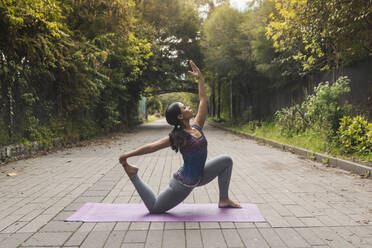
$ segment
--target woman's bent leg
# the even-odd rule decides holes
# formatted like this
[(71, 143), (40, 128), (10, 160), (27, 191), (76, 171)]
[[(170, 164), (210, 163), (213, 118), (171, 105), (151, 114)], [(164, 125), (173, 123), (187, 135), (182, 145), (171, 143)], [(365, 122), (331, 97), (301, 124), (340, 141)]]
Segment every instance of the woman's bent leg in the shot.
[(154, 205), (156, 200), (156, 196), (155, 195), (148, 185), (143, 182), (138, 176), (137, 174), (130, 178), (135, 188), (143, 201), (145, 205), (149, 210), (151, 213), (150, 209), (152, 209)]
[(223, 199), (228, 198), (228, 192), (232, 171), (232, 167), (233, 163), (231, 157), (230, 157), (226, 155), (222, 155), (208, 161), (205, 166), (203, 173), (203, 177), (201, 181), (198, 186), (201, 186), (206, 184), (213, 180), (214, 178), (218, 176), (218, 180), (219, 190), (220, 199)]
[(181, 203), (187, 196), (191, 193), (192, 189), (182, 185), (176, 179), (172, 178), (170, 181), (168, 188), (167, 188), (161, 193), (159, 195), (155, 203), (154, 207), (152, 211), (154, 213), (161, 213), (165, 212)]
[(168, 187), (157, 197), (155, 195), (151, 189), (136, 175), (130, 178), (135, 187), (137, 191), (150, 213), (162, 213), (174, 207), (183, 201), (191, 192), (193, 188), (188, 188), (182, 185), (175, 180), (177, 179), (172, 178)]

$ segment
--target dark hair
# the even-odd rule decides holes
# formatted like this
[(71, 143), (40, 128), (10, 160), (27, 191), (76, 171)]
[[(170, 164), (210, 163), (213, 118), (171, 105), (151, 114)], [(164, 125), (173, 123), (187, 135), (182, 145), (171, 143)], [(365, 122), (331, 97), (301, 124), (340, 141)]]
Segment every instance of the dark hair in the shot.
[(174, 127), (170, 134), (169, 132), (170, 142), (171, 148), (177, 152), (180, 149), (184, 146), (191, 137), (190, 134), (183, 130), (183, 126), (182, 123), (179, 118), (178, 120), (178, 115), (181, 114), (181, 110), (179, 106), (180, 102), (175, 102), (171, 104), (170, 104), (166, 111), (165, 115), (167, 122)]

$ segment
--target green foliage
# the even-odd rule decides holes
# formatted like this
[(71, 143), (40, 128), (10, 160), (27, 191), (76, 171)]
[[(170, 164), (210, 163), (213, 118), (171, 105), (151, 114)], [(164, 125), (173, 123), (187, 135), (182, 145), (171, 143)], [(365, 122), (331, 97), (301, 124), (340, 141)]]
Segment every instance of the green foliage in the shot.
[(242, 20), (242, 15), (236, 10), (230, 8), (228, 4), (225, 4), (218, 7), (206, 21), (203, 27), (203, 33), (202, 46), (204, 47), (206, 60), (208, 67), (219, 73), (222, 76), (227, 76), (233, 69), (237, 62), (237, 58), (236, 56), (239, 48), (238, 43), (239, 36), (238, 27)]
[(159, 97), (152, 96), (147, 99), (147, 103), (146, 104), (147, 110), (150, 115), (152, 115), (157, 112), (163, 113), (163, 107), (162, 103), (159, 98)]
[(337, 133), (337, 137), (341, 148), (344, 153), (351, 154), (355, 153), (361, 155), (366, 155), (372, 153), (372, 123), (368, 123), (363, 116), (357, 116), (353, 118), (349, 116), (344, 116), (340, 121), (340, 125), (339, 129)]
[(0, 118), (0, 146), (8, 144), (10, 139), (9, 140), (8, 128), (5, 123), (3, 119), (4, 118)]
[(93, 120), (89, 119), (82, 119), (78, 121), (78, 127), (79, 136), (80, 134), (79, 140), (85, 140), (90, 139), (96, 136), (100, 133), (100, 129), (98, 124)]
[(243, 131), (249, 133), (254, 133), (258, 127), (259, 128), (261, 126), (261, 122), (260, 122), (256, 120), (252, 121), (250, 121), (243, 125), (242, 128)]
[(351, 81), (346, 77), (340, 77), (337, 81), (332, 84), (328, 83), (330, 82), (320, 83), (314, 90), (314, 94), (309, 96), (302, 105), (302, 109), (304, 109), (304, 121), (307, 120), (307, 122), (317, 129), (325, 129), (330, 131), (330, 136), (334, 136), (339, 126), (339, 120), (345, 115), (350, 113), (351, 109), (351, 105), (346, 102), (343, 104), (341, 104), (341, 97), (345, 95), (350, 92), (350, 85)]
[[(1, 130), (1, 144), (4, 145), (26, 139), (43, 143), (58, 136), (64, 136), (73, 141), (90, 138), (102, 131), (108, 131), (133, 124), (136, 117), (135, 109), (141, 93), (149, 82), (143, 74), (148, 73), (147, 66), (154, 52), (153, 42), (141, 37), (144, 27), (136, 24), (135, 2), (122, 0), (82, 1), (31, 0), (13, 1), (0, 1), (0, 93), (1, 116), (4, 126)], [(52, 122), (56, 119), (65, 124), (61, 130), (55, 130)]]
[(162, 117), (158, 118), (160, 117), (158, 116), (152, 115), (148, 115), (148, 119), (147, 120), (143, 118), (142, 121), (142, 123), (147, 123), (155, 121), (160, 119), (160, 118), (164, 118)]
[(269, 17), (271, 21), (267, 27), (267, 36), (271, 38), (277, 51), (284, 51), (289, 52), (287, 56), (301, 62), (304, 71), (321, 70), (328, 70), (366, 57), (371, 56), (371, 30), (370, 25), (372, 18), (372, 10), (370, 1), (353, 0), (349, 1), (330, 0), (326, 1), (320, 0), (272, 0), (275, 4), (275, 9)]
[(291, 107), (283, 108), (275, 113), (275, 117), (276, 123), (277, 123), (281, 134), (285, 136), (290, 137), (301, 132), (305, 131), (306, 127), (306, 123), (303, 115), (300, 109), (300, 105), (297, 104)]
[(148, 82), (147, 86), (151, 86), (153, 90), (176, 88), (181, 80), (187, 79), (187, 71), (189, 68), (188, 61), (191, 59), (197, 63), (201, 68), (203, 64), (203, 60), (200, 48), (200, 32), (202, 19), (199, 16), (198, 10), (192, 1), (176, 0), (146, 0), (139, 7), (143, 27), (146, 37), (152, 45), (154, 53), (149, 62), (148, 68), (143, 75), (143, 80)]
[(341, 97), (350, 92), (350, 80), (346, 77), (340, 77), (335, 83), (331, 84), (329, 82), (321, 83), (316, 87), (314, 89), (314, 94), (308, 96), (301, 105), (297, 104), (288, 108), (283, 108), (275, 113), (276, 121), (283, 135), (289, 136), (303, 132), (307, 129), (312, 129), (317, 130), (320, 132), (325, 132), (330, 141), (334, 137), (339, 127), (339, 120), (351, 111), (351, 105), (346, 102), (342, 104), (341, 101)]
[(116, 127), (121, 123), (120, 120), (120, 112), (116, 109), (118, 109), (117, 103), (114, 101), (107, 101), (109, 102), (105, 102), (103, 106), (102, 114), (105, 114), (105, 118), (103, 118), (101, 126), (107, 131)]
[(60, 137), (58, 133), (49, 126), (41, 126), (39, 120), (34, 117), (30, 117), (28, 121), (27, 126), (26, 132), (23, 140), (30, 141), (30, 142), (37, 141), (40, 145), (44, 147), (48, 147), (52, 146), (55, 139), (59, 137)]
[(252, 107), (250, 105), (242, 114), (241, 118), (239, 118), (239, 122), (247, 123), (254, 120), (253, 111)]
[(195, 114), (197, 109), (196, 109), (198, 101), (197, 97), (195, 94), (187, 93), (166, 93), (168, 94), (163, 94), (159, 96), (159, 98), (161, 102), (163, 107), (163, 111), (162, 114), (164, 114), (164, 113), (170, 104), (174, 102), (181, 102), (185, 104), (186, 106), (190, 106), (194, 111)]
[(329, 163), (329, 159), (327, 158), (324, 159), (323, 158), (321, 162), (326, 165), (330, 164)]
[[(371, 42), (369, 25), (371, 16), (368, 2), (354, 0), (350, 2), (310, 0), (259, 0), (243, 13), (231, 8), (228, 1), (196, 0), (157, 0), (137, 1), (131, 0), (67, 1), (49, 0), (0, 0), (0, 144), (5, 145), (22, 139), (47, 141), (62, 136), (69, 140), (87, 139), (102, 132), (107, 132), (132, 125), (137, 119), (137, 103), (145, 89), (169, 89), (179, 85), (180, 81), (187, 80), (188, 60), (193, 59), (201, 68), (208, 84), (213, 104), (223, 118), (229, 119), (231, 113), (239, 117), (239, 99), (248, 95), (280, 87), (296, 80), (301, 66), (296, 60), (300, 60), (309, 70), (335, 67), (370, 55)], [(345, 90), (344, 86), (330, 90), (323, 84), (316, 92), (315, 96), (307, 98), (304, 104), (287, 109), (276, 115), (283, 132), (289, 131), (296, 135), (309, 128), (338, 130), (338, 119), (347, 113), (347, 107), (336, 105), (338, 97)], [(197, 110), (197, 96), (184, 93), (171, 96), (159, 96), (163, 110), (156, 101), (157, 108), (162, 111), (173, 101), (181, 101)], [(255, 109), (247, 109), (239, 121), (251, 121), (255, 119)], [(208, 10), (207, 17), (204, 21), (200, 15), (201, 7)], [(231, 99), (234, 105), (230, 109)], [(265, 38), (266, 32), (270, 39)]]
[[(238, 79), (245, 76), (241, 74), (238, 78), (239, 72), (245, 71), (241, 69), (246, 66), (240, 59), (239, 43), (242, 39), (242, 36), (239, 31), (239, 26), (243, 19), (241, 13), (234, 9), (230, 8), (229, 4), (225, 3), (217, 7), (207, 18), (203, 26), (201, 44), (204, 54), (207, 68), (210, 72), (208, 74), (211, 79), (209, 83), (212, 92), (214, 92), (212, 100), (216, 106), (218, 119), (222, 116), (222, 118), (229, 117), (229, 102), (228, 87), (233, 81), (236, 85)], [(238, 91), (238, 88), (234, 86), (234, 91)]]
[(314, 153), (307, 153), (306, 158), (312, 160), (314, 160), (314, 162), (316, 158)]

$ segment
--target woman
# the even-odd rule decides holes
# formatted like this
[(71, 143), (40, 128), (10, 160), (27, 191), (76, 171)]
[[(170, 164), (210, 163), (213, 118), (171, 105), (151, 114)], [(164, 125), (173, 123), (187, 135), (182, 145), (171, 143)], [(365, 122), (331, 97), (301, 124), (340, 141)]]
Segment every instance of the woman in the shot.
[[(200, 70), (191, 60), (190, 63), (192, 69), (189, 73), (198, 78), (199, 99), (200, 101), (198, 112), (195, 118), (193, 125), (190, 125), (190, 119), (194, 117), (193, 111), (188, 107), (181, 103), (177, 102), (171, 104), (166, 111), (166, 119), (169, 124), (175, 127), (168, 136), (156, 142), (140, 147), (133, 151), (123, 154), (119, 160), (139, 194), (150, 213), (163, 213), (181, 203), (191, 192), (196, 187), (204, 185), (208, 183), (218, 176), (219, 191), (220, 199), (218, 205), (221, 208), (231, 207), (234, 208), (241, 208), (241, 206), (228, 198), (228, 191), (232, 169), (232, 159), (228, 156), (223, 155), (206, 162), (207, 152), (207, 141), (202, 130), (207, 114), (207, 97), (205, 92), (204, 83)], [(127, 158), (154, 152), (169, 146), (178, 153), (179, 149), (184, 159), (184, 165), (175, 173), (171, 179), (168, 187), (157, 198), (152, 191), (137, 175), (138, 169), (132, 165), (128, 164)]]

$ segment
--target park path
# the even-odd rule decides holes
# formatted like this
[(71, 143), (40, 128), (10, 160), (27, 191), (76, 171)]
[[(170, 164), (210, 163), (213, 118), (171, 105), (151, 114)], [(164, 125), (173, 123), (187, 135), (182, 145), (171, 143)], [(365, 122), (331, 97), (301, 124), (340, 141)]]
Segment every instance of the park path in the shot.
[[(62, 222), (85, 202), (135, 203), (142, 202), (118, 162), (119, 155), (125, 151), (166, 136), (170, 129), (163, 120), (141, 126), (132, 132), (105, 138), (86, 146), (69, 149), (38, 157), (11, 163), (0, 167), (0, 247), (35, 247), (39, 246), (68, 247), (211, 247), (279, 247), (323, 247), (345, 248), (350, 247), (372, 248), (372, 180), (365, 179), (334, 168), (327, 168), (311, 161), (304, 160), (290, 153), (257, 144), (256, 142), (207, 125), (205, 131), (209, 144), (209, 159), (223, 153), (228, 154), (233, 158), (234, 166), (230, 190), (230, 197), (237, 201), (257, 204), (267, 221), (263, 223), (189, 222), (154, 223), (142, 222), (94, 223)], [(164, 149), (155, 153), (128, 159), (140, 168), (139, 174), (156, 192), (166, 187), (172, 174), (181, 164), (181, 156), (170, 149)], [(205, 186), (195, 189), (185, 202), (190, 203), (202, 203), (217, 202), (218, 198), (217, 180)], [(18, 173), (14, 178), (5, 175), (10, 172)]]

